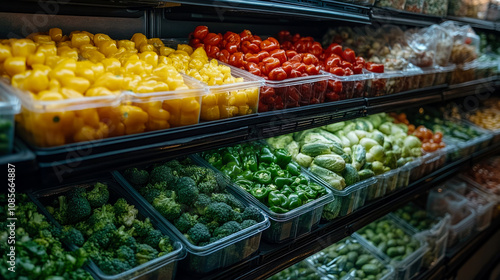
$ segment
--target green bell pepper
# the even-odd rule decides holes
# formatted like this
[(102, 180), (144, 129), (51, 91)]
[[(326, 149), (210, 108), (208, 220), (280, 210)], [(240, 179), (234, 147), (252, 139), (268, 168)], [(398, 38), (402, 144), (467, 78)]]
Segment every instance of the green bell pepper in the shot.
[(238, 175), (242, 173), (242, 171), (241, 169), (236, 162), (231, 162), (227, 164), (221, 169), (221, 171), (232, 179), (235, 179)]
[(244, 156), (243, 164), (243, 168), (246, 170), (249, 170), (255, 172), (258, 170), (258, 165), (257, 158), (255, 154), (251, 155), (248, 155)]
[(269, 188), (260, 186), (259, 187), (255, 187), (251, 190), (251, 194), (256, 198), (263, 203), (266, 203), (268, 200), (268, 196), (270, 192)]
[(253, 180), (253, 174), (254, 174), (253, 172), (249, 170), (246, 170), (244, 171), (236, 177), (238, 178), (236, 179), (240, 179), (251, 180), (249, 181)]
[(238, 153), (230, 152), (229, 150), (224, 152), (222, 157), (224, 164), (228, 164), (232, 162), (234, 162), (239, 166), (241, 166), (241, 161)]
[(288, 196), (288, 204), (286, 208), (289, 209), (294, 209), (298, 207), (302, 206), (302, 199), (296, 194), (293, 193)]
[(270, 209), (271, 211), (276, 213), (281, 214), (288, 212), (289, 210), (279, 206), (271, 206)]
[(251, 181), (245, 179), (242, 179), (235, 181), (236, 184), (247, 191), (249, 191), (253, 189), (254, 185), (255, 184)]
[(286, 165), (286, 171), (287, 171), (293, 176), (299, 176), (300, 174), (301, 169), (299, 165), (298, 164), (294, 162), (291, 162)]
[(259, 162), (272, 163), (276, 163), (276, 157), (271, 151), (268, 147), (263, 147), (261, 150), (258, 158)]
[(280, 187), (279, 189), (278, 186), (274, 184), (269, 184), (268, 186), (267, 184), (267, 189), (268, 187), (270, 191), (279, 191)]
[(283, 168), (287, 168), (285, 167), (291, 162), (292, 158), (292, 157), (287, 150), (283, 149), (278, 149), (274, 151), (274, 153), (276, 157), (276, 163)]
[(309, 199), (306, 194), (303, 190), (296, 190), (295, 192), (302, 201), (305, 201)]
[(221, 154), (217, 153), (214, 153), (210, 154), (205, 154), (205, 157), (204, 157), (206, 161), (217, 169), (220, 170), (224, 165), (223, 163)]
[(275, 163), (271, 163), (267, 169), (269, 171), (270, 171), (273, 178), (278, 177), (280, 172), (282, 171), (280, 167), (276, 164)]
[(260, 170), (256, 172), (255, 172), (253, 176), (253, 181), (256, 182), (263, 184), (270, 184), (272, 181), (272, 176), (270, 171), (264, 170)]
[(271, 191), (269, 194), (268, 199), (268, 203), (270, 207), (275, 206), (279, 207), (286, 208), (286, 207), (288, 203), (288, 198), (283, 194), (282, 194), (278, 191)]
[(258, 166), (258, 170), (268, 170), (268, 169), (270, 166), (270, 164), (262, 162), (260, 162)]
[(274, 178), (274, 184), (278, 186), (280, 189), (284, 186), (287, 185), (291, 185), (293, 182), (294, 181), (290, 178), (281, 177), (278, 177)]
[(307, 185), (303, 185), (298, 187), (302, 189), (301, 190), (305, 192), (306, 196), (310, 199), (314, 199), (316, 198), (318, 194), (317, 191), (316, 191), (309, 186)]
[(288, 186), (286, 185), (281, 189), (280, 193), (284, 194), (284, 195), (288, 196), (293, 193), (295, 192)]

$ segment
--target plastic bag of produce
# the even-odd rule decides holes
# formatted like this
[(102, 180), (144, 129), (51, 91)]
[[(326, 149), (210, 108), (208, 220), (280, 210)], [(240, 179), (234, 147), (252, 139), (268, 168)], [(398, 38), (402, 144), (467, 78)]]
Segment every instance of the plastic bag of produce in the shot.
[(453, 47), (453, 39), (451, 35), (442, 27), (438, 25), (432, 25), (430, 28), (434, 34), (433, 41), (436, 41), (436, 49), (435, 62), (440, 66), (444, 66), (448, 65), (448, 62), (450, 58)]
[(456, 22), (448, 21), (441, 24), (441, 27), (443, 27), (453, 39), (454, 42), (450, 57), (450, 62), (457, 64), (463, 64), (474, 60), (478, 57), (480, 39), (475, 33), (472, 28), (468, 25), (459, 26)]
[(430, 28), (423, 28), (421, 29), (410, 29), (405, 32), (405, 36), (406, 42), (413, 52), (408, 58), (411, 63), (417, 66), (422, 67), (430, 67), (434, 65), (435, 59), (436, 45), (436, 41), (428, 39), (434, 37), (434, 30)]

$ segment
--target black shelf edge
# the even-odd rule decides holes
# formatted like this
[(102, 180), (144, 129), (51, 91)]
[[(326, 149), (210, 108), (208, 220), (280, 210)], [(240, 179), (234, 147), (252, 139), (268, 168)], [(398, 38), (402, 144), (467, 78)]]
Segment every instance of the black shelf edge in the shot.
[[(245, 11), (249, 12), (279, 15), (297, 17), (312, 20), (331, 20), (370, 24), (370, 8), (368, 7), (347, 4), (341, 5), (324, 5), (319, 2), (315, 5), (310, 3), (306, 5), (300, 1), (279, 1), (281, 2), (273, 1), (247, 0), (220, 0), (216, 1), (194, 0), (169, 0), (168, 2), (199, 6), (212, 7), (219, 9), (224, 9), (228, 11)], [(336, 3), (332, 1), (328, 4)]]
[(481, 95), (490, 94), (494, 92), (497, 86), (498, 77), (497, 76), (481, 79), (459, 84), (454, 85), (450, 85), (448, 89), (443, 92), (443, 101), (446, 101), (457, 98), (472, 95)]
[(498, 31), (496, 22), (484, 20), (472, 18), (463, 17), (447, 16), (446, 19), (460, 22), (465, 23), (471, 26), (472, 28), (493, 31)]
[(446, 255), (446, 275), (450, 276), (456, 273), (457, 270), (484, 244), (500, 229), (500, 218), (492, 221), (491, 225), (486, 229), (480, 232), (477, 232), (465, 240), (458, 244), (453, 248), (447, 250)]

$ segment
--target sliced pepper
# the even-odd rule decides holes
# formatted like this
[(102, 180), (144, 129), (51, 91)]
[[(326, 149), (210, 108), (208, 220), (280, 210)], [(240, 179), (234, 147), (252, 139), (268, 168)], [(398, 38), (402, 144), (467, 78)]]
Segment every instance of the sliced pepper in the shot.
[(302, 206), (302, 200), (297, 194), (293, 193), (289, 195), (288, 196), (288, 203), (287, 208), (290, 209), (294, 209), (298, 207)]
[(280, 190), (283, 186), (287, 185), (291, 185), (293, 182), (294, 181), (290, 178), (280, 177), (275, 177), (274, 180), (274, 184), (277, 185)]
[(249, 192), (253, 189), (254, 185), (255, 184), (251, 181), (244, 179), (238, 179), (240, 180), (236, 180), (235, 183), (242, 188)]
[(255, 187), (251, 190), (251, 194), (256, 198), (263, 203), (266, 203), (268, 200), (268, 198), (270, 191), (268, 188), (261, 186), (257, 187)]
[(276, 206), (279, 207), (286, 208), (286, 207), (288, 203), (288, 198), (283, 194), (282, 194), (278, 191), (271, 191), (269, 194), (268, 199), (268, 203), (270, 207)]
[(233, 179), (237, 177), (242, 171), (241, 169), (236, 162), (231, 162), (221, 169), (222, 172), (228, 176)]
[(264, 170), (260, 170), (256, 172), (255, 172), (253, 176), (253, 180), (259, 183), (264, 184), (270, 184), (272, 181), (272, 176), (270, 171)]

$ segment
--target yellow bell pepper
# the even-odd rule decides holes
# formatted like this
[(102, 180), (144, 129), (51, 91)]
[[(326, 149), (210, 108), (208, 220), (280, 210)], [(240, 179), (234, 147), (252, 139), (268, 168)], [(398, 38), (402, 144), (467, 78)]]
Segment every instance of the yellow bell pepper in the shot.
[(66, 88), (68, 88), (76, 91), (81, 94), (85, 93), (90, 86), (90, 82), (86, 79), (81, 77), (72, 77), (65, 79), (61, 80), (61, 84)]
[(148, 44), (147, 39), (147, 38), (144, 34), (140, 33), (136, 33), (132, 36), (131, 41), (133, 41), (135, 44), (135, 46), (138, 50), (144, 44)]
[(37, 53), (29, 55), (26, 62), (28, 66), (31, 66), (35, 64), (44, 64), (45, 62), (45, 54), (40, 52), (37, 52)]
[(106, 72), (98, 78), (96, 80), (92, 86), (93, 87), (105, 87), (112, 91), (119, 90), (123, 90), (124, 78), (123, 76), (113, 75), (112, 73)]
[(86, 109), (75, 111), (75, 115), (78, 117), (82, 118), (84, 122), (84, 124), (90, 126), (94, 128), (98, 128), (99, 126), (100, 119), (97, 110), (93, 108), (88, 108), (90, 109)]
[(174, 52), (176, 51), (172, 48), (166, 47), (161, 47), (160, 50), (160, 55), (164, 56), (168, 56)]
[(14, 40), (11, 44), (12, 50), (12, 55), (15, 56), (24, 57), (28, 57), (30, 54), (34, 54), (36, 50), (36, 45), (32, 40), (28, 39), (16, 39), (18, 40)]
[(139, 58), (144, 61), (148, 64), (153, 65), (151, 66), (156, 67), (158, 64), (158, 54), (157, 54), (154, 52), (150, 51), (146, 51), (139, 54)]
[(74, 72), (77, 77), (81, 77), (86, 79), (87, 80), (92, 84), (95, 80), (95, 74), (93, 70), (92, 69), (93, 63), (89, 61), (77, 61), (76, 66), (75, 72)]
[(207, 121), (217, 120), (220, 119), (220, 114), (219, 107), (215, 105), (207, 105), (203, 104), (201, 107), (201, 114), (200, 116), (202, 120)]
[(7, 58), (12, 57), (11, 48), (10, 46), (6, 45), (0, 44), (0, 63), (3, 63)]
[(125, 126), (125, 134), (129, 135), (130, 134), (140, 133), (145, 131), (146, 126), (145, 125), (148, 120), (148, 114), (139, 107), (130, 105), (124, 105), (120, 107), (122, 121)]
[(25, 85), (24, 89), (32, 92), (35, 93), (48, 89), (49, 85), (49, 81), (48, 76), (44, 71), (40, 70), (33, 70), (28, 77), (26, 77), (25, 81)]
[(81, 32), (82, 33), (76, 33), (72, 34), (71, 39), (71, 43), (73, 47), (78, 48), (79, 48), (84, 45), (90, 44), (91, 40), (90, 36), (85, 33)]
[(128, 40), (120, 40), (118, 41), (117, 42), (117, 46), (120, 48), (125, 48), (127, 50), (135, 50), (135, 42)]
[(62, 94), (57, 91), (49, 90), (45, 90), (47, 91), (42, 91), (38, 93), (37, 99), (41, 101), (56, 101), (63, 100), (64, 98)]
[(145, 43), (143, 43), (139, 48), (139, 52), (148, 52), (150, 51), (155, 52), (157, 51), (154, 47), (153, 45)]
[(62, 30), (59, 28), (51, 28), (49, 31), (49, 36), (50, 36), (52, 40), (57, 42), (61, 41), (63, 37)]
[(3, 65), (5, 70), (7, 74), (11, 77), (15, 75), (26, 71), (26, 57), (20, 56), (12, 56), (14, 57), (10, 57), (5, 60)]
[(193, 52), (193, 48), (190, 46), (186, 44), (178, 44), (177, 46), (177, 50), (185, 51), (188, 55), (191, 55)]
[(83, 94), (75, 90), (70, 88), (62, 87), (60, 90), (60, 92), (65, 99), (76, 99), (85, 97), (83, 95)]
[(98, 33), (94, 35), (93, 41), (95, 46), (98, 47), (99, 47), (101, 43), (112, 39), (108, 36), (108, 35), (100, 33)]
[(106, 58), (101, 61), (105, 69), (105, 71), (113, 73), (115, 75), (121, 75), (122, 73), (122, 69), (121, 64), (119, 60), (115, 58)]
[(89, 97), (106, 96), (114, 96), (115, 94), (115, 93), (104, 87), (95, 87), (89, 89), (85, 92), (85, 96)]
[(123, 123), (121, 121), (121, 111), (119, 107), (104, 107), (102, 108), (97, 108), (97, 110), (100, 120), (105, 123), (108, 127), (109, 132), (109, 136), (113, 137), (114, 136), (120, 136), (125, 135), (125, 127)]
[(104, 55), (109, 58), (110, 57), (117, 53), (118, 51), (117, 45), (115, 40), (106, 40), (108, 41), (103, 41), (100, 43), (98, 48), (100, 52)]
[(151, 38), (149, 39), (148, 39), (147, 43), (153, 45), (156, 49), (160, 48), (164, 46), (164, 43), (160, 40), (162, 39), (156, 38)]

